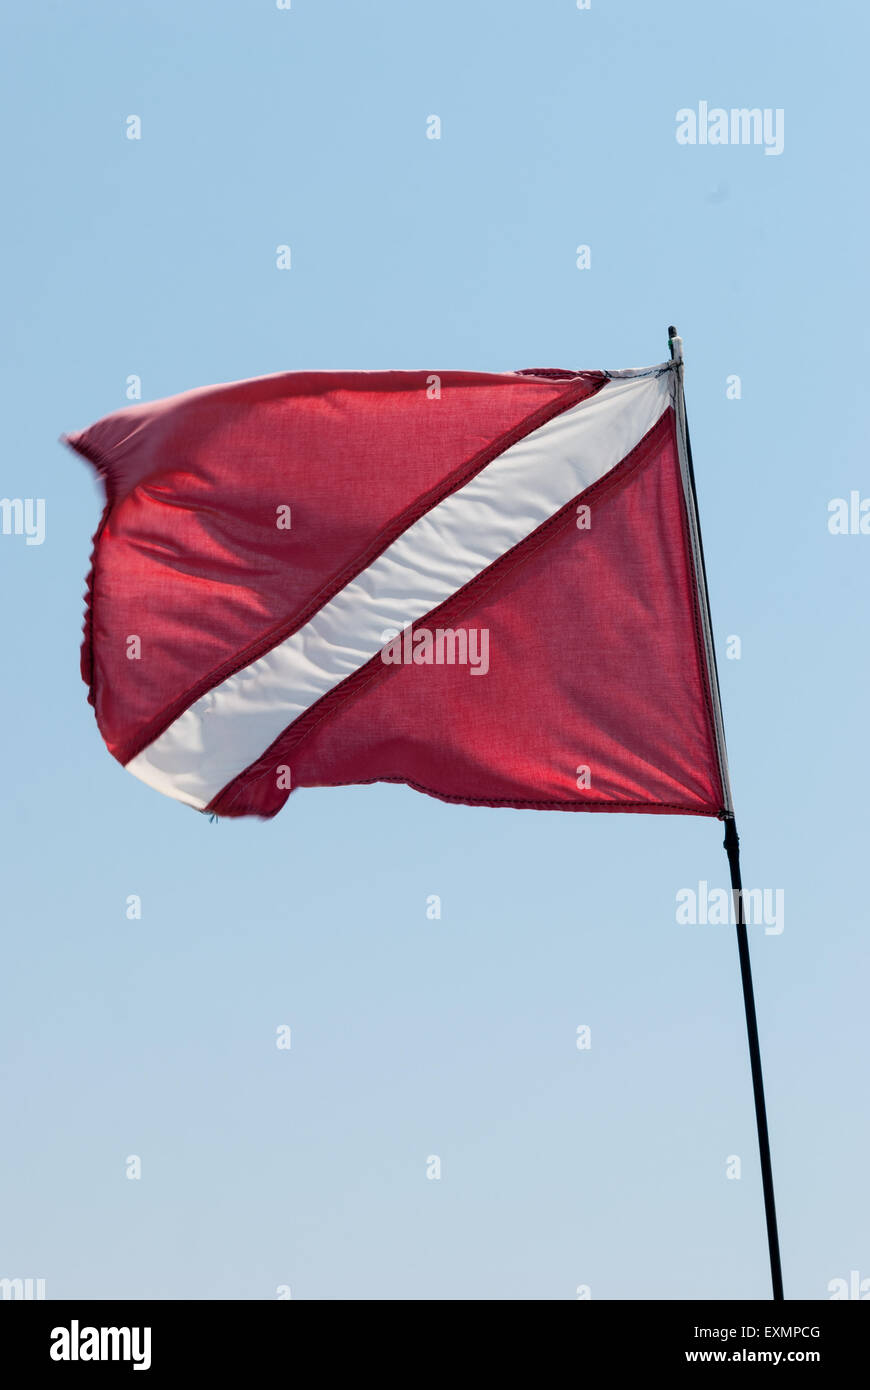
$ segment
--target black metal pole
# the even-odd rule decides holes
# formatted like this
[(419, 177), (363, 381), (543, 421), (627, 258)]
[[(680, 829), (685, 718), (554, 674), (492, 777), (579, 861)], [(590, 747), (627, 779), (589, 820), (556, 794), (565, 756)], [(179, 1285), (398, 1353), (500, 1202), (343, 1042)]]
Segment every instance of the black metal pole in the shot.
[(771, 1275), (774, 1301), (784, 1301), (783, 1283), (775, 1203), (773, 1178), (761, 1059), (742, 886), (738, 833), (734, 816), (725, 818), (725, 834), (724, 845), (728, 858), (735, 909), (737, 939), (747, 1030), (758, 1140)]
[[(725, 833), (724, 846), (727, 852), (735, 910), (737, 940), (747, 1031), (760, 1160), (771, 1277), (774, 1301), (784, 1301), (783, 1284), (762, 1067), (742, 885), (738, 836), (733, 811), (729, 810), (725, 817)], [(698, 512), (690, 438), (683, 408), (687, 471), (697, 534), (701, 584), (710, 636), (711, 680), (715, 682), (715, 697), (719, 700), (718, 672), (710, 616), (706, 571)], [(679, 342), (676, 327), (668, 328), (671, 357), (676, 359)], [(682, 352), (680, 344), (679, 373), (679, 389), (682, 390)], [(725, 802), (730, 808), (730, 795)]]

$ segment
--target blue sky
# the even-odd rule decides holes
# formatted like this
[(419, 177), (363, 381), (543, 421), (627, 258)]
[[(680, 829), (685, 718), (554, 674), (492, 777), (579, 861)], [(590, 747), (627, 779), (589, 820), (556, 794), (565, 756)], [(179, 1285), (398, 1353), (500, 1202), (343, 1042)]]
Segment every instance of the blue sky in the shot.
[[(597, 1298), (765, 1297), (770, 1288), (734, 930), (675, 922), (679, 889), (727, 883), (720, 824), (688, 818), (546, 814), (450, 807), (395, 785), (298, 793), (273, 823), (210, 823), (127, 776), (103, 749), (78, 671), (84, 576), (100, 506), (97, 482), (57, 438), (120, 407), (134, 372), (147, 400), (208, 383), (297, 368), (622, 368), (663, 360), (669, 322), (685, 337), (687, 392), (745, 884), (785, 890), (785, 931), (751, 930), (787, 1296), (826, 1299), (832, 1278), (870, 1275), (866, 1097), (868, 536), (829, 534), (828, 501), (867, 495), (866, 16), (849, 4), (646, 5), (639, 0), (481, 0), (255, 3), (44, 3), (7, 15), (2, 100), (7, 164), (2, 495), (46, 499), (45, 543), (0, 534), (5, 669), (0, 1104), (7, 1123), (0, 1159), (0, 1277), (45, 1277), (47, 1297), (220, 1298), (411, 1299), (573, 1299), (582, 1284)], [(699, 104), (783, 110), (785, 147), (678, 145), (675, 112)], [(277, 245), (292, 246), (292, 270), (276, 270)], [(442, 920), (426, 919), (427, 895), (441, 895)], [(142, 897), (142, 920), (126, 919), (128, 895)], [(729, 635), (741, 637), (741, 659), (723, 659)], [(579, 1024), (593, 1029), (588, 1052), (574, 1046)], [(128, 115), (141, 117), (142, 140), (126, 139)], [(742, 1178), (726, 1178), (728, 1156), (742, 1157)], [(591, 269), (575, 268), (579, 244), (590, 246)], [(729, 375), (741, 376), (741, 399), (726, 399)], [(287, 1024), (293, 1047), (276, 1049), (276, 1028)], [(141, 1179), (126, 1178), (128, 1155), (141, 1157)]]

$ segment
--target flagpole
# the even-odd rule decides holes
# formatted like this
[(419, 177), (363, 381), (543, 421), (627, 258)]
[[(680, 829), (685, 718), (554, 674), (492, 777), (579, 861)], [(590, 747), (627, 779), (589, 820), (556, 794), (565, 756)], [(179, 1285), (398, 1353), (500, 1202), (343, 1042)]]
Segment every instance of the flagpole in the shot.
[(727, 853), (735, 911), (738, 951), (745, 1012), (759, 1151), (773, 1297), (773, 1301), (784, 1301), (783, 1284), (762, 1066), (743, 894), (738, 835), (727, 774), (719, 686), (697, 502), (691, 447), (685, 410), (682, 342), (674, 325), (668, 328), (670, 353), (676, 369), (677, 433), (691, 507), (690, 523), (696, 556), (698, 586), (702, 603), (710, 681), (715, 703), (716, 738), (725, 798), (725, 832), (724, 847)]

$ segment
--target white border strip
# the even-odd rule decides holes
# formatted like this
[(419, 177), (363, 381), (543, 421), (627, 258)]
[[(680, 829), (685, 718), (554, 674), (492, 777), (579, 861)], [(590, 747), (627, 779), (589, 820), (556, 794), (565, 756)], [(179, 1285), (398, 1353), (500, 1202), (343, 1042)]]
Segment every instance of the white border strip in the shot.
[(200, 810), (252, 763), (312, 704), (371, 659), (384, 646), (387, 629), (401, 631), (433, 610), (622, 461), (657, 422), (671, 403), (671, 363), (648, 373), (609, 379), (598, 393), (558, 415), (497, 456), (461, 489), (444, 499), (411, 526), (292, 636), (200, 698), (127, 765), (127, 770), (157, 790)]

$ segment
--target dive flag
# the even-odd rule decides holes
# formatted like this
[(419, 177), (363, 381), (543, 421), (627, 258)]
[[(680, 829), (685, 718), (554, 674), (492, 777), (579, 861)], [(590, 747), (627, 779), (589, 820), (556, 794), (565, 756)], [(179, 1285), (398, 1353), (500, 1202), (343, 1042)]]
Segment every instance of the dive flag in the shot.
[(142, 782), (191, 807), (225, 816), (274, 816), (297, 788), (395, 781), (450, 802), (497, 807), (724, 816), (731, 805), (682, 401), (681, 362), (627, 371), (415, 372), (291, 372), (195, 390), (162, 401), (132, 405), (65, 439), (100, 473), (107, 494), (88, 579), (82, 670), (102, 735), (111, 753)]

